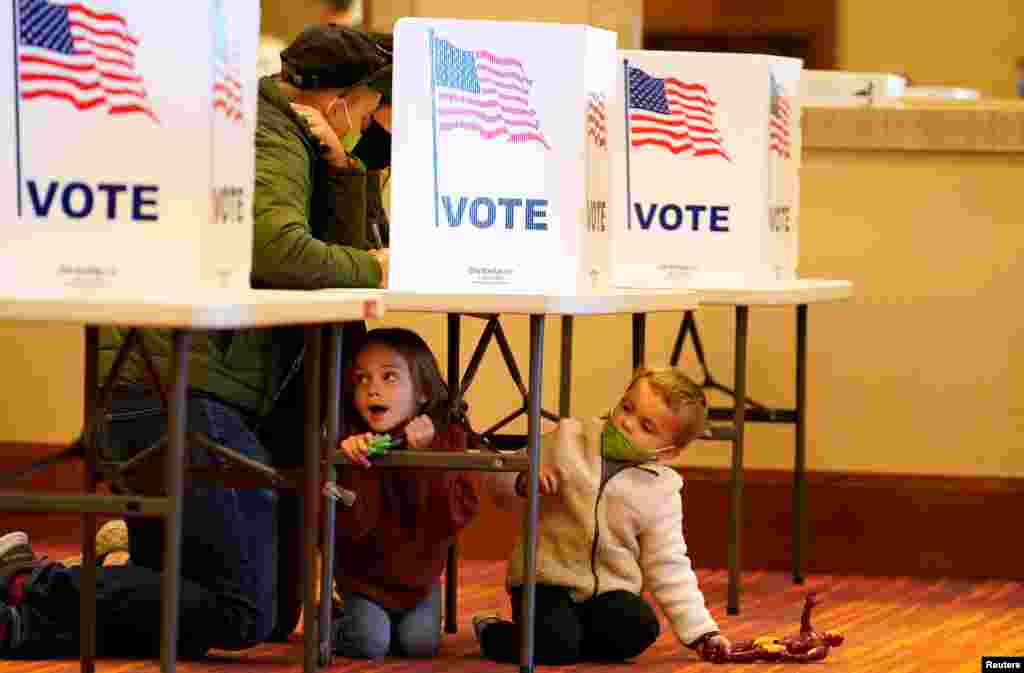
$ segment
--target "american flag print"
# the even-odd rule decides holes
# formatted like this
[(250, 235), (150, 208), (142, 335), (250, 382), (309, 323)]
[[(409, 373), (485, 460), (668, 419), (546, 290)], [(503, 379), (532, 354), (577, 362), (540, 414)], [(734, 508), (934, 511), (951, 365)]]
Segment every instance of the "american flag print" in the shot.
[(214, 109), (221, 112), (227, 119), (236, 122), (242, 122), (243, 92), (239, 63), (240, 59), (238, 46), (230, 38), (227, 22), (228, 18), (224, 9), (223, 2), (218, 0), (215, 5), (214, 25), (215, 24), (213, 64), (214, 69), (213, 102)]
[(631, 147), (649, 146), (676, 154), (684, 154), (696, 157), (717, 157), (729, 160), (720, 132), (715, 123), (716, 102), (704, 84), (683, 81), (672, 77), (662, 78), (654, 77), (631, 64), (628, 68), (628, 83), (629, 99), (627, 107)]
[(439, 133), (461, 130), (476, 132), (481, 139), (490, 140), (502, 138), (511, 143), (539, 143), (550, 150), (550, 145), (541, 128), (539, 116), (530, 101), (534, 82), (528, 75), (521, 59), (485, 50), (467, 50), (458, 48), (447, 39), (432, 37), (433, 75), (436, 91), (436, 108)]
[(158, 123), (141, 76), (137, 73), (135, 55), (141, 41), (131, 31), (126, 19), (117, 13), (96, 10), (81, 0), (63, 4), (46, 0), (20, 0), (18, 18), (19, 39), (17, 67), (21, 100), (29, 101), (40, 99), (63, 100), (81, 111), (99, 109), (111, 115), (143, 115)]
[(589, 93), (587, 97), (586, 112), (585, 111), (586, 123), (586, 134), (593, 142), (597, 147), (606, 148), (607, 143), (606, 101), (603, 93)]
[(790, 99), (785, 95), (781, 87), (773, 77), (771, 81), (771, 89), (769, 127), (769, 152), (774, 153), (783, 158), (787, 159), (791, 158), (791, 135), (790, 131), (792, 123)]

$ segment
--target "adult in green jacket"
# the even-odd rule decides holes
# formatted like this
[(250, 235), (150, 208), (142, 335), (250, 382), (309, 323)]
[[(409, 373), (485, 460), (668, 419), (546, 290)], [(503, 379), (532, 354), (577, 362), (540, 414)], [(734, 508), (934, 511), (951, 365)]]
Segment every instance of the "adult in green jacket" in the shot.
[[(282, 54), (282, 73), (259, 80), (258, 119), (255, 141), (256, 159), (252, 285), (257, 288), (306, 289), (382, 286), (387, 270), (387, 223), (381, 204), (380, 171), (365, 171), (362, 162), (347, 152), (375, 115), (384, 120), (390, 87), (390, 57), (377, 40), (352, 29), (332, 25), (308, 27)], [(214, 333), (194, 339), (190, 357), (190, 387), (258, 416), (270, 412), (296, 355), (280, 343), (281, 330), (244, 330)], [(171, 344), (167, 331), (146, 329), (143, 341), (161, 373), (170, 371)], [(126, 332), (111, 329), (102, 336), (101, 371), (107, 371)], [(147, 384), (144, 364), (137, 354), (126, 365), (120, 380)]]
[[(378, 287), (387, 276), (387, 251), (381, 247), (386, 232), (374, 233), (367, 216), (372, 179), (345, 149), (379, 109), (384, 85), (390, 81), (390, 55), (366, 34), (338, 26), (315, 26), (304, 31), (282, 54), (282, 74), (259, 81), (252, 285), (301, 290), (336, 287)], [(183, 504), (178, 648), (182, 657), (202, 656), (208, 649), (245, 649), (268, 638), (277, 620), (278, 560), (277, 495), (265, 489), (198, 488), (187, 490)], [(279, 450), (301, 455), (301, 433), (267, 433), (268, 417), (299, 354), (286, 330), (246, 330), (195, 338), (190, 353), (190, 387), (187, 405), (188, 431), (201, 433), (264, 464)], [(34, 559), (26, 537), (23, 564), (6, 570), (0, 597), (0, 656), (45, 657), (72, 654), (78, 649), (78, 569)], [(160, 598), (163, 541), (161, 520), (129, 519), (131, 564), (100, 570), (97, 593), (97, 649), (101, 655), (155, 656), (159, 652)], [(167, 419), (139, 351), (149, 351), (159, 377), (169, 382), (171, 346), (166, 331), (143, 330), (143, 344), (122, 369), (101, 442), (116, 454), (127, 458), (156, 443), (166, 431)], [(111, 330), (104, 334), (101, 373), (108, 372), (126, 333)], [(192, 465), (213, 462), (202, 447), (190, 446), (187, 454)]]

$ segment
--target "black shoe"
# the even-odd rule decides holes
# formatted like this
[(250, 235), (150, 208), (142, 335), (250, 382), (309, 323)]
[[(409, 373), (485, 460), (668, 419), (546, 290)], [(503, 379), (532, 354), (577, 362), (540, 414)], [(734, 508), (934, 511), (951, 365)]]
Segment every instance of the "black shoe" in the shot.
[(28, 611), (23, 610), (18, 607), (12, 606), (0, 601), (0, 658), (9, 658), (17, 653), (29, 640), (29, 631), (30, 621)]

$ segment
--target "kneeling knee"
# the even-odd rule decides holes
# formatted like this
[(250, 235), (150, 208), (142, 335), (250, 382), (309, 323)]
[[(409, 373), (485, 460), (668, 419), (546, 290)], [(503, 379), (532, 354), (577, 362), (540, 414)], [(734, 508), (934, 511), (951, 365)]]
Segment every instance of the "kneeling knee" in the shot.
[(440, 648), (440, 640), (432, 635), (420, 634), (415, 636), (404, 635), (399, 642), (399, 648), (402, 654), (411, 658), (431, 658), (437, 656)]
[(362, 622), (343, 614), (335, 625), (333, 642), (335, 651), (339, 655), (351, 658), (370, 659), (379, 659), (387, 655), (390, 648), (390, 624), (383, 620), (381, 624)]
[(337, 653), (345, 657), (368, 659), (373, 660), (385, 657), (390, 649), (390, 638), (387, 634), (367, 632), (346, 639), (337, 649)]

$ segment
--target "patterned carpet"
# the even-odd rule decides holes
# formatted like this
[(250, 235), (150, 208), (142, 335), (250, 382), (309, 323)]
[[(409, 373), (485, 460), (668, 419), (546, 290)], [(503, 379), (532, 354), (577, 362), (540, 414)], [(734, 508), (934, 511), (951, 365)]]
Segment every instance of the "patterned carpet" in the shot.
[[(812, 665), (831, 672), (856, 673), (972, 673), (981, 670), (981, 655), (1024, 655), (1024, 584), (1018, 582), (918, 579), (898, 577), (814, 576), (802, 587), (795, 586), (784, 573), (751, 572), (747, 574), (741, 616), (725, 616), (727, 573), (705, 570), (698, 573), (710, 608), (726, 634), (734, 640), (767, 635), (787, 635), (798, 630), (800, 610), (805, 592), (816, 590), (823, 601), (812, 619), (817, 630), (842, 629), (848, 642), (831, 652), (827, 661)], [(428, 662), (389, 658), (375, 663), (338, 659), (328, 670), (340, 673), (400, 671), (411, 673), (450, 671), (465, 673), (511, 671), (515, 668), (481, 660), (470, 626), (470, 617), (480, 611), (510, 612), (503, 586), (503, 563), (465, 561), (460, 569), (459, 633), (445, 637), (441, 656)], [(540, 671), (679, 673), (704, 671), (749, 670), (761, 673), (791, 669), (794, 665), (768, 664), (721, 666), (701, 662), (665, 629), (656, 644), (632, 664), (616, 665), (589, 664), (567, 667), (538, 667)], [(241, 653), (218, 653), (203, 662), (179, 662), (181, 673), (278, 673), (302, 671), (302, 637), (297, 632), (290, 643), (266, 645)], [(78, 661), (20, 662), (0, 661), (0, 673), (72, 673), (79, 670)], [(157, 661), (103, 660), (96, 666), (99, 673), (154, 673), (160, 670)], [(38, 551), (59, 559), (77, 553), (72, 545), (35, 544)]]

